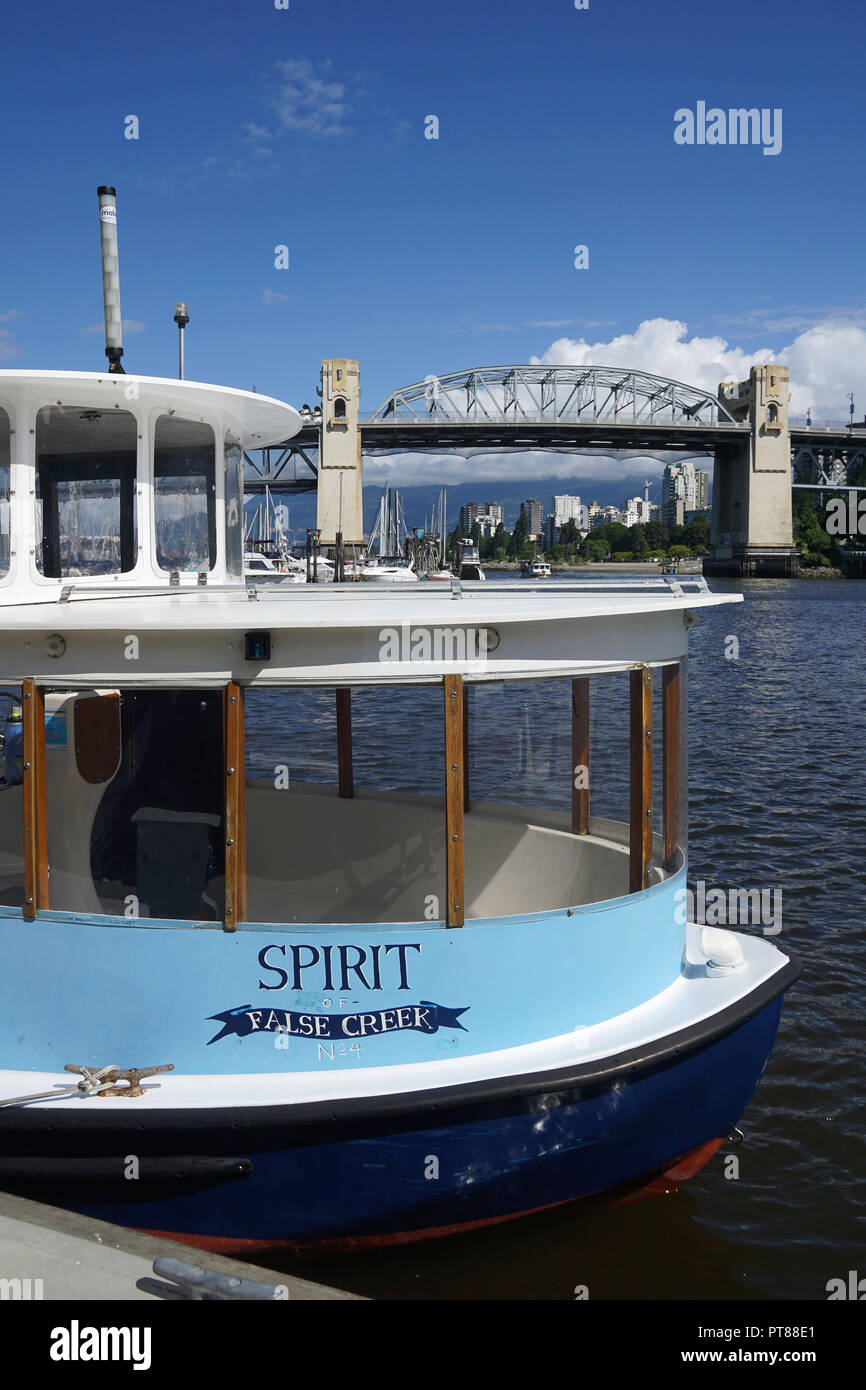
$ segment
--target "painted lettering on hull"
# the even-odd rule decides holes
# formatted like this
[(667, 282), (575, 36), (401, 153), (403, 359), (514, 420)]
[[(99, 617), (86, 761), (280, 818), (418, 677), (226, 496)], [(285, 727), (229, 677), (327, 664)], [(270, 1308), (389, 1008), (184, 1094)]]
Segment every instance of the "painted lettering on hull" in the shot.
[(280, 1009), (257, 1009), (249, 1004), (209, 1016), (210, 1020), (220, 1022), (223, 1028), (209, 1040), (209, 1045), (228, 1036), (247, 1037), (254, 1033), (284, 1033), (294, 1037), (330, 1040), (355, 1039), (408, 1030), (433, 1035), (442, 1027), (467, 1031), (459, 1019), (470, 1007), (448, 1007), (423, 999), (418, 1004), (404, 1005), (392, 1008), (344, 1015), (328, 1015), (304, 1013)]

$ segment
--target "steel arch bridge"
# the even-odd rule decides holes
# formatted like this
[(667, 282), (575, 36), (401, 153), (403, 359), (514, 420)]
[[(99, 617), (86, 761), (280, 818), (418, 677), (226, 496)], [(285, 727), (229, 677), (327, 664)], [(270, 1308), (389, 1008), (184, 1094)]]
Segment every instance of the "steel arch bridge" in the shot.
[(418, 423), (431, 420), (498, 424), (551, 423), (669, 424), (715, 426), (738, 423), (715, 395), (673, 380), (638, 371), (594, 366), (535, 365), (479, 367), (428, 378), (392, 393), (365, 423), (373, 424), (389, 422)]

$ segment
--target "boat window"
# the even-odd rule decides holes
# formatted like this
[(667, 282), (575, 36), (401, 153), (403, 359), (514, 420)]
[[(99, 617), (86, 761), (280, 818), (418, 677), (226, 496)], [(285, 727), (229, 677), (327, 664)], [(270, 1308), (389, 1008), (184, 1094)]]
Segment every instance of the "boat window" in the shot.
[(227, 434), (225, 438), (225, 498), (226, 520), (226, 567), (229, 575), (240, 579), (243, 574), (243, 471), (244, 463), (243, 452), (239, 442)]
[(47, 827), (51, 909), (125, 917), (222, 922), (224, 910), (225, 849), (224, 844), (223, 691), (122, 690), (111, 692), (49, 692), (46, 696)]
[(10, 430), (9, 415), (0, 407), (0, 575), (8, 574), (10, 566)]
[(22, 724), (22, 693), (20, 687), (4, 686), (0, 691), (0, 905), (11, 907), (23, 907), (25, 878), (24, 855)]
[(444, 700), (441, 685), (420, 687), (382, 687), (337, 691), (333, 689), (247, 690), (246, 695), (246, 795), (247, 919), (265, 922), (373, 923), (439, 921), (445, 916)]
[(134, 568), (137, 556), (135, 492), (137, 425), (131, 412), (77, 406), (42, 407), (36, 419), (36, 449), (37, 569), (47, 577), (59, 578), (127, 572)]
[(155, 434), (154, 475), (156, 554), (158, 566), (165, 570), (211, 570), (216, 562), (215, 443), (213, 430), (208, 425), (171, 415), (158, 417)]

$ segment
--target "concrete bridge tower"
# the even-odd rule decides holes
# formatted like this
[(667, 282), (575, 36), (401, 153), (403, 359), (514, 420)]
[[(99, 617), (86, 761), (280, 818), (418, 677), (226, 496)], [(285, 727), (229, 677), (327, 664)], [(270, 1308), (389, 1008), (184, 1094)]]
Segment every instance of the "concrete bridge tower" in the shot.
[(359, 545), (364, 541), (362, 494), (361, 437), (358, 423), (360, 396), (358, 361), (351, 359), (336, 358), (323, 360), (321, 377), (322, 415), (318, 470), (317, 520), (321, 546), (333, 547), (338, 530), (342, 532), (344, 544)]
[(718, 397), (736, 419), (750, 424), (750, 436), (734, 449), (719, 449), (715, 456), (710, 554), (704, 558), (704, 574), (739, 576), (786, 576), (797, 573), (798, 553), (793, 541), (790, 440), (788, 418), (788, 367), (776, 363), (751, 367), (748, 381), (720, 383)]

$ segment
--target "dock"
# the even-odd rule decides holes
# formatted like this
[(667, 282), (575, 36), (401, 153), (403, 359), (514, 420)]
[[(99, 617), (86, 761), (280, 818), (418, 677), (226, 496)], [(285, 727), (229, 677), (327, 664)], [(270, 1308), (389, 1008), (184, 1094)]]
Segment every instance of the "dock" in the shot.
[(16, 1196), (0, 1192), (0, 1301), (170, 1301), (187, 1297), (274, 1301), (357, 1300), (357, 1295), (264, 1268), (195, 1249), (180, 1242), (132, 1230)]

